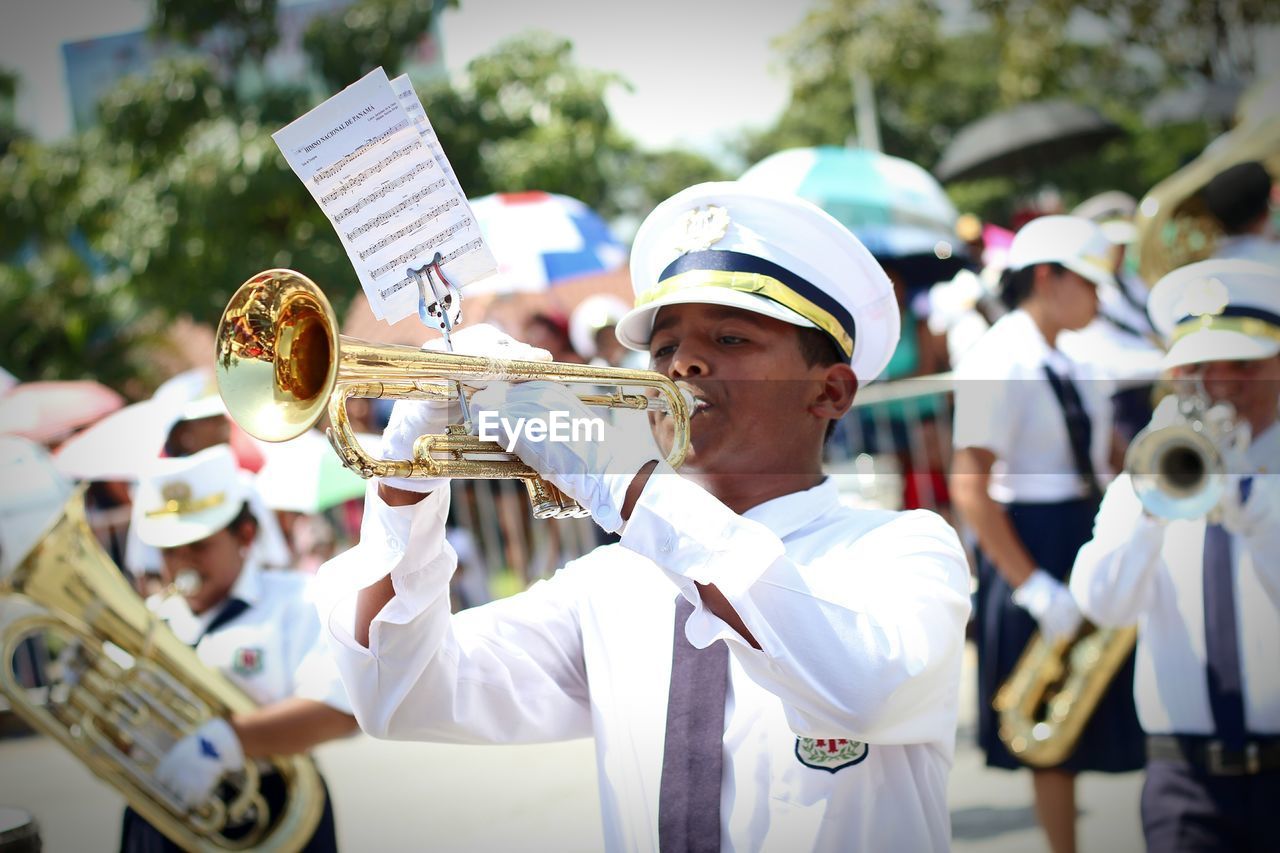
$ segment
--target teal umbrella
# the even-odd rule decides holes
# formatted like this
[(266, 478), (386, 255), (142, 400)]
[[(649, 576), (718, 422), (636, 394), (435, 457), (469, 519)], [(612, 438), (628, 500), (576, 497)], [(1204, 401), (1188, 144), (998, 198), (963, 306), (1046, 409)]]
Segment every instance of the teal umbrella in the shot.
[[(311, 514), (321, 512), (364, 494), (366, 481), (343, 465), (322, 433), (311, 430), (287, 442), (260, 444), (267, 460), (256, 478), (256, 486), (264, 502), (270, 509)], [(360, 436), (362, 445), (367, 449), (376, 449), (377, 436)]]
[(963, 264), (965, 248), (954, 235), (957, 212), (937, 180), (916, 163), (871, 150), (828, 146), (785, 150), (765, 158), (742, 174), (741, 181), (767, 190), (799, 196), (819, 206), (855, 234), (874, 256), (902, 272), (910, 284), (927, 284), (950, 279)]

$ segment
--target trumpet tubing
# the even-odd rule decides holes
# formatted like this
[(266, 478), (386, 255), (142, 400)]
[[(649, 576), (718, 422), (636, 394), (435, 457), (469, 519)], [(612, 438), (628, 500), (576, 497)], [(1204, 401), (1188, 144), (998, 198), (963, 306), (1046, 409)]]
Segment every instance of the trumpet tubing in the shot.
[[(667, 413), (674, 419), (675, 437), (667, 462), (677, 467), (686, 456), (689, 440), (689, 403), (670, 379), (653, 371), (482, 357), (367, 342), (338, 334), (334, 311), (321, 289), (305, 276), (292, 270), (274, 269), (253, 276), (236, 291), (224, 312), (217, 332), (216, 373), (219, 389), (232, 418), (250, 434), (265, 441), (285, 441), (304, 433), (328, 410), (330, 440), (345, 465), (364, 477), (498, 479), (509, 478), (525, 480), (537, 518), (585, 515), (578, 505), (497, 443), (479, 441), (455, 426), (442, 435), (419, 438), (411, 459), (385, 460), (371, 456), (359, 443), (347, 413), (346, 401), (351, 398), (448, 399), (452, 383), (547, 380), (566, 384), (616, 387), (616, 393), (580, 395), (587, 405)], [(655, 393), (625, 393), (626, 387)]]

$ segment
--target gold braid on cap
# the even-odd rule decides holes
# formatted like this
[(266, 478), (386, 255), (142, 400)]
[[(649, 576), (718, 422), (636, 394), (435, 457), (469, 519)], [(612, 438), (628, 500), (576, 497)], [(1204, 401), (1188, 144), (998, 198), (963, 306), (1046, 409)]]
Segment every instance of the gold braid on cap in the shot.
[(145, 516), (149, 518), (177, 515), (187, 515), (217, 506), (225, 502), (226, 496), (224, 492), (217, 492), (201, 498), (193, 499), (191, 486), (183, 482), (169, 483), (161, 489), (161, 493), (166, 502), (159, 508), (145, 512)]

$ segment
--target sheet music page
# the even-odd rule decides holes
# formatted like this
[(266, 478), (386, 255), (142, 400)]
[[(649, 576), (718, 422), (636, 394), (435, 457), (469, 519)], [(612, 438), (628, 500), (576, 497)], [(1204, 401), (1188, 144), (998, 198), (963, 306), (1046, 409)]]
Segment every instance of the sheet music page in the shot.
[(423, 142), (428, 148), (442, 170), (461, 191), (460, 185), (421, 103), (413, 87), (408, 74), (403, 74), (390, 81), (402, 106), (417, 129)]
[(447, 174), (402, 105), (382, 68), (378, 68), (272, 136), (293, 170), (301, 178), (338, 233), (376, 317), (393, 323), (418, 311), (418, 288), (408, 270), (426, 265), (440, 251), (445, 275), (459, 287), (492, 273), (497, 267), (460, 187)]

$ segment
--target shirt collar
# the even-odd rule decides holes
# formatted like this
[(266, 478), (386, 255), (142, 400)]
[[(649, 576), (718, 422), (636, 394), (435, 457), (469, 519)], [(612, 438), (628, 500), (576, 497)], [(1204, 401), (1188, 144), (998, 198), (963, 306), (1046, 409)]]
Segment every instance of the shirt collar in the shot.
[(255, 606), (260, 600), (262, 593), (261, 569), (256, 559), (251, 554), (246, 560), (236, 581), (229, 592), (227, 599), (236, 598), (243, 600), (249, 606)]
[(839, 504), (839, 492), (831, 477), (827, 477), (815, 487), (781, 496), (755, 506), (743, 513), (744, 517), (765, 525), (781, 539), (785, 539)]
[(1014, 309), (1004, 318), (1016, 331), (1016, 335), (1022, 342), (1023, 346), (1020, 355), (1037, 363), (1046, 363), (1059, 375), (1069, 375), (1071, 371), (1071, 361), (1062, 351), (1050, 345), (1029, 313), (1021, 309)]

